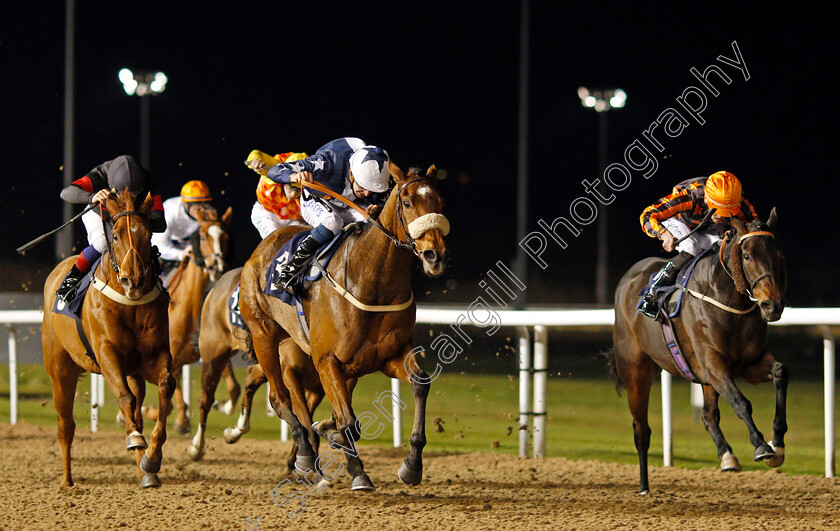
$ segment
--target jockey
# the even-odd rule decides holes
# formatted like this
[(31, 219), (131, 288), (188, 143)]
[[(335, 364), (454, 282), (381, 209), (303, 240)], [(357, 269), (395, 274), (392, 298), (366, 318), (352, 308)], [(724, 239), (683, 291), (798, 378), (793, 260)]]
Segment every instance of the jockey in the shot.
[[(680, 253), (673, 258), (655, 275), (639, 309), (642, 314), (655, 318), (659, 309), (653, 294), (656, 288), (673, 284), (681, 268), (695, 256), (721, 240), (720, 232), (721, 224), (727, 225), (733, 216), (745, 222), (758, 218), (754, 208), (742, 195), (742, 186), (736, 176), (729, 172), (721, 171), (706, 177), (700, 177), (687, 180), (675, 186), (671, 194), (645, 209), (640, 217), (642, 228), (649, 236), (660, 239), (665, 250), (669, 252), (676, 250)], [(706, 227), (704, 221), (710, 210), (713, 226)], [(697, 230), (677, 245), (677, 240), (689, 234), (693, 228)]]
[(163, 277), (192, 252), (191, 237), (198, 229), (200, 225), (195, 216), (197, 211), (209, 207), (212, 197), (208, 185), (201, 180), (192, 180), (183, 185), (179, 195), (163, 201), (163, 209), (166, 221), (166, 227), (165, 231), (152, 235), (151, 244), (156, 246), (160, 254), (161, 268), (161, 276)]
[[(77, 204), (102, 204), (110, 195), (128, 189), (137, 198), (144, 199), (147, 192), (153, 195), (153, 208), (149, 216), (152, 232), (162, 232), (166, 227), (161, 198), (155, 191), (155, 185), (148, 171), (142, 167), (138, 161), (129, 155), (123, 155), (99, 165), (84, 176), (62, 190), (61, 197), (64, 201)], [(104, 207), (96, 207), (81, 216), (86, 229), (89, 245), (79, 255), (74, 265), (56, 292), (57, 298), (67, 302), (72, 298), (82, 277), (91, 270), (92, 265), (105, 251), (107, 247), (105, 228), (102, 219), (108, 220), (110, 217)]]
[(301, 191), (290, 184), (277, 183), (267, 177), (269, 168), (279, 163), (290, 162), (306, 159), (308, 155), (304, 153), (289, 152), (276, 155), (272, 157), (258, 150), (252, 150), (244, 164), (261, 175), (256, 191), (257, 200), (252, 209), (251, 220), (263, 239), (277, 229), (291, 225), (304, 225), (301, 215), (299, 198)]
[[(317, 182), (355, 203), (376, 193), (386, 192), (389, 188), (388, 153), (381, 148), (367, 144), (359, 138), (345, 137), (330, 142), (320, 148), (311, 156), (299, 161), (280, 163), (270, 168), (267, 175), (269, 179), (282, 184), (309, 182)], [(281, 270), (275, 288), (294, 292), (292, 281), (318, 248), (339, 233), (346, 223), (364, 220), (362, 215), (337, 199), (323, 200), (317, 197), (315, 192), (307, 191), (301, 206), (302, 217), (313, 229), (301, 243), (289, 261)], [(368, 214), (375, 214), (381, 205), (374, 203), (366, 207)]]

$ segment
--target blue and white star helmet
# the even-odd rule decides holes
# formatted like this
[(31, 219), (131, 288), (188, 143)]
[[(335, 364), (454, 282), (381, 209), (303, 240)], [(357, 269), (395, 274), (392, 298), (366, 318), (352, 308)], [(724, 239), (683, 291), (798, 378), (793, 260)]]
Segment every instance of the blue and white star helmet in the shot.
[(376, 146), (368, 145), (355, 151), (350, 158), (350, 168), (357, 183), (364, 188), (373, 192), (384, 192), (388, 190), (388, 186), (390, 174), (388, 167), (389, 157), (387, 152), (383, 149)]

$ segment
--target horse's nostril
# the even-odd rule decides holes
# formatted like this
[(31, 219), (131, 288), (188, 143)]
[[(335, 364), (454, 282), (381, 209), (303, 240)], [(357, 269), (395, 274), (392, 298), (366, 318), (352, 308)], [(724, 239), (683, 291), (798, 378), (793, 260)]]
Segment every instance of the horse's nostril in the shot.
[(423, 252), (423, 257), (426, 261), (431, 262), (436, 262), (438, 256), (436, 251), (432, 250), (427, 250)]

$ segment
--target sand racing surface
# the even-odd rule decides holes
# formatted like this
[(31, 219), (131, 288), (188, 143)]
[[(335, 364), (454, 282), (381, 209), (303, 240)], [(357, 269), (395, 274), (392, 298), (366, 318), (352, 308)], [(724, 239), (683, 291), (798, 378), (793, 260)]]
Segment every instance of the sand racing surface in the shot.
[(60, 450), (53, 427), (0, 425), (0, 445), (2, 449), (0, 529), (285, 529), (489, 529), (542, 528), (571, 529), (829, 529), (840, 525), (840, 480), (790, 475), (776, 471), (722, 473), (716, 469), (693, 470), (651, 467), (651, 495), (637, 495), (638, 467), (558, 458), (524, 461), (514, 456), (476, 453), (455, 455), (425, 454), (424, 480), (418, 488), (402, 485), (395, 473), (407, 450), (360, 446), (367, 472), (378, 489), (373, 492), (351, 492), (346, 474), (321, 493), (308, 492), (306, 485), (295, 484), (278, 487), (273, 498), (279, 500), (295, 491), (307, 492), (306, 507), (291, 521), (287, 516), (300, 506), (301, 495), (283, 507), (273, 502), (272, 491), (285, 477), (285, 456), (291, 443), (248, 440), (246, 435), (237, 445), (228, 445), (219, 438), (207, 441), (211, 449), (202, 462), (192, 462), (186, 453), (189, 440), (171, 432), (165, 447), (160, 489), (140, 490), (133, 456), (124, 450), (124, 436), (111, 432), (93, 434), (78, 428), (73, 448), (75, 488), (61, 489)]

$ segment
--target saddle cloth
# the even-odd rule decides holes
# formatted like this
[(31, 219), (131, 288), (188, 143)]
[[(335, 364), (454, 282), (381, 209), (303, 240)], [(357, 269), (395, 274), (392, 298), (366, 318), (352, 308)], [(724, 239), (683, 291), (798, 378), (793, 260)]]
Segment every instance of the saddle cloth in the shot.
[[(91, 276), (101, 262), (101, 257), (94, 262), (90, 272), (82, 277), (77, 285), (77, 289), (73, 298), (67, 303), (56, 297), (52, 310), (55, 313), (61, 314), (76, 319), (81, 318), (81, 310), (85, 295), (91, 283)], [(67, 275), (63, 278), (67, 279)]]
[[(278, 250), (270, 264), (266, 273), (266, 284), (264, 290), (264, 294), (275, 297), (288, 304), (295, 305), (294, 296), (283, 290), (274, 288), (274, 283), (279, 277), (281, 268), (289, 261), (300, 243), (311, 232), (306, 230), (296, 234)], [(303, 292), (316, 280), (321, 276), (322, 267), (325, 269), (342, 241), (352, 232), (346, 230), (341, 232), (328, 242), (317, 250), (315, 254), (315, 260), (296, 279), (298, 291)], [(314, 263), (315, 261), (319, 262), (320, 266)]]
[[(655, 289), (654, 294), (658, 305), (669, 318), (674, 318), (679, 314), (683, 297), (685, 292), (682, 288), (686, 287), (690, 279), (696, 264), (707, 254), (713, 249), (717, 249), (717, 245), (711, 248), (704, 250), (688, 262), (680, 271), (674, 284), (672, 285), (659, 287)], [(638, 294), (640, 298), (637, 305), (637, 309), (641, 306), (644, 296), (649, 290), (653, 280), (658, 271), (652, 273), (647, 284)]]
[(241, 282), (238, 282), (229, 297), (228, 302), (229, 319), (232, 325), (248, 332), (249, 330), (241, 315), (239, 303), (239, 295)]

